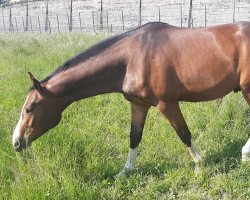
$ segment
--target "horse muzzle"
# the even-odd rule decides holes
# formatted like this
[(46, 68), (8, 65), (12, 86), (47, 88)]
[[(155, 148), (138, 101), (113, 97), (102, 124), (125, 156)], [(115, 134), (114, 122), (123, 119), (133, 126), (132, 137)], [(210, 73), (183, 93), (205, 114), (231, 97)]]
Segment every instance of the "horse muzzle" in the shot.
[(28, 145), (25, 139), (23, 138), (19, 138), (21, 139), (15, 139), (15, 140), (13, 144), (14, 150), (18, 152), (20, 152), (28, 146)]

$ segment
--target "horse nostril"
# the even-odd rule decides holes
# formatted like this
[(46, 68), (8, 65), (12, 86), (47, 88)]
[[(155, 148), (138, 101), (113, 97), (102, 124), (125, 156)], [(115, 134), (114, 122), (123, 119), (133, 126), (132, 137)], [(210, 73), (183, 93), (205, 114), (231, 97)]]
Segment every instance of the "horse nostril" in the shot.
[(20, 143), (17, 139), (14, 143), (14, 147), (17, 148), (20, 146)]

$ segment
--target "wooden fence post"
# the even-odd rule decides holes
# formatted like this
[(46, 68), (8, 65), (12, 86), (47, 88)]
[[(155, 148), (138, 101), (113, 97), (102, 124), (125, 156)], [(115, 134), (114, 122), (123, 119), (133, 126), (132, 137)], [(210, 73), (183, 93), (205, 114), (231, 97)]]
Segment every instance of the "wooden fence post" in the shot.
[(69, 32), (72, 32), (73, 26), (73, 20), (72, 15), (73, 9), (72, 4), (73, 6), (73, 1), (71, 0), (70, 5), (70, 11), (69, 24)]
[(107, 19), (106, 18), (107, 25), (108, 35), (109, 33), (109, 18), (108, 11), (106, 11), (106, 15)]
[(100, 30), (103, 30), (103, 1), (101, 0), (101, 9), (100, 13), (101, 11), (100, 16)]
[(17, 21), (16, 16), (15, 18), (16, 30), (17, 33), (19, 31)]
[(82, 26), (81, 13), (79, 11), (79, 18), (80, 28), (81, 34), (82, 32)]
[(207, 24), (207, 5), (206, 7), (207, 4), (205, 2), (205, 16), (204, 25), (206, 28)]
[(68, 30), (70, 33), (70, 20), (69, 13), (67, 11), (67, 16), (68, 26)]
[(10, 6), (9, 17), (9, 32), (13, 32), (12, 18), (12, 11)]
[(92, 11), (92, 16), (93, 30), (95, 34), (95, 22), (94, 15), (94, 11)]
[(190, 0), (189, 14), (188, 23), (188, 27), (190, 28), (192, 24), (192, 11), (193, 7), (192, 0)]
[(161, 14), (160, 7), (158, 7), (158, 21), (161, 22)]
[(30, 15), (30, 22), (31, 32), (33, 33), (32, 18)]
[(180, 6), (180, 24), (182, 28), (183, 25), (183, 17), (182, 4)]
[(48, 4), (48, 0), (47, 0), (46, 9), (46, 11), (45, 16), (46, 14), (45, 19), (45, 32), (49, 31), (48, 30), (48, 24), (49, 26), (48, 22), (49, 24), (48, 20), (49, 22), (48, 15), (48, 11), (49, 13), (48, 9), (49, 11)]
[(29, 13), (28, 2), (27, 0), (26, 9), (26, 22), (25, 31), (28, 31), (29, 29)]
[(123, 9), (122, 12), (122, 29), (124, 32), (124, 18)]
[(235, 23), (235, 10), (236, 4), (235, 0), (234, 0), (233, 13), (233, 23)]
[(60, 29), (59, 20), (58, 14), (56, 15), (57, 17), (57, 28), (59, 33), (60, 33)]
[(38, 21), (39, 31), (41, 35), (41, 30), (40, 21), (39, 14), (38, 16)]
[(23, 15), (22, 17), (23, 29), (23, 31), (25, 31), (25, 27)]
[(141, 26), (141, 10), (142, 2), (141, 1), (143, 0), (139, 0), (139, 20), (138, 25)]
[(2, 12), (3, 24), (4, 30), (6, 33), (6, 29), (4, 16), (3, 11), (3, 6), (2, 8)]
[(48, 22), (49, 28), (49, 32), (51, 35), (52, 30), (51, 29), (50, 19)]

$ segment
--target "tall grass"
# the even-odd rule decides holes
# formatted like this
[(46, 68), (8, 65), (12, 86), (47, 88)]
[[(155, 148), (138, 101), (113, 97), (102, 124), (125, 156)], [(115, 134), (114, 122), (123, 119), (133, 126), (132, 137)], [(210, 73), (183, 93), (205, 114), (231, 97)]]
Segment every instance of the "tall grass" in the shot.
[(193, 162), (186, 149), (170, 125), (154, 107), (150, 110), (147, 120), (143, 139), (140, 146), (136, 170), (125, 179), (117, 180), (114, 177), (122, 168), (126, 159), (129, 145), (130, 110), (130, 104), (119, 94), (104, 95), (91, 98), (72, 104), (64, 113), (61, 123), (36, 141), (31, 148), (21, 153), (15, 153), (11, 144), (11, 136), (16, 124), (30, 84), (27, 74), (29, 70), (40, 79), (42, 79), (70, 57), (104, 38), (104, 36), (97, 36), (74, 34), (54, 34), (48, 35), (15, 34), (0, 36), (0, 142), (0, 199), (40, 199), (182, 199), (250, 199), (250, 166), (241, 162), (241, 149), (247, 140), (249, 131), (249, 110), (240, 93), (235, 94), (231, 93), (220, 101), (215, 101), (203, 103), (182, 103), (181, 107), (194, 139), (204, 158), (203, 171), (195, 177)]

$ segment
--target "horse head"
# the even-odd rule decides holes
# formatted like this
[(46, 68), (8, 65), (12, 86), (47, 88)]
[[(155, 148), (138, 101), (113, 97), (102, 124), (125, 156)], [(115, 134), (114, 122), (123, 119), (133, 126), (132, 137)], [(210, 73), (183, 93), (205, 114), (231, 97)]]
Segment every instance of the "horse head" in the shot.
[(32, 86), (22, 109), (19, 121), (14, 131), (12, 139), (14, 149), (17, 151), (20, 151), (30, 145), (34, 141), (50, 129), (56, 126), (60, 122), (61, 118), (61, 113), (58, 102), (57, 98), (49, 93), (46, 87), (41, 85), (39, 81), (29, 72), (30, 79), (32, 83)]

